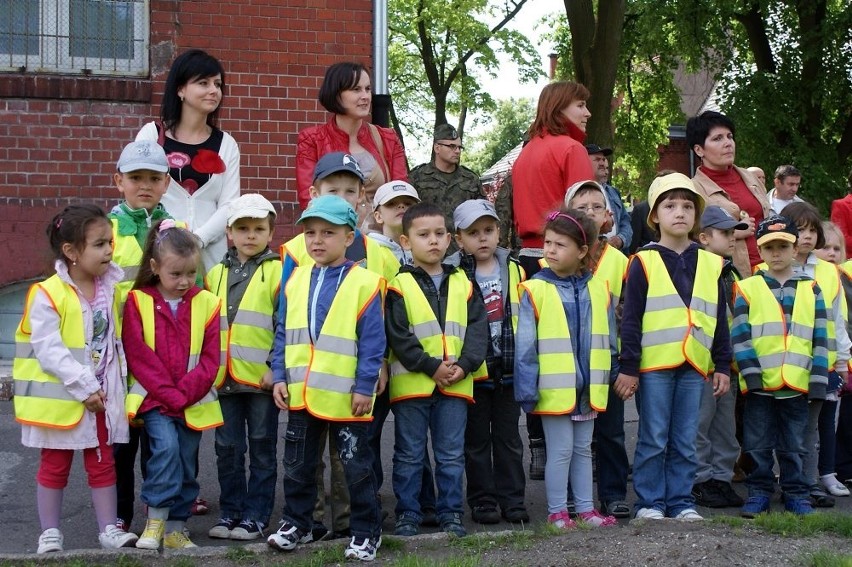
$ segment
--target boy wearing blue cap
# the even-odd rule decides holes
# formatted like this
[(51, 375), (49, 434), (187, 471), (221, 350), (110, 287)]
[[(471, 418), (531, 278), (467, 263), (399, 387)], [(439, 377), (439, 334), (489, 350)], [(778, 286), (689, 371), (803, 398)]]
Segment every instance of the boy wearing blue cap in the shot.
[(352, 504), (350, 523), (352, 538), (345, 552), (346, 559), (373, 560), (381, 543), (381, 523), (372, 453), (367, 439), (378, 377), (386, 346), (383, 311), (383, 281), (381, 277), (356, 265), (344, 254), (355, 238), (357, 215), (349, 204), (335, 194), (314, 198), (296, 223), (302, 224), (306, 249), (313, 263), (295, 269), (287, 282), (281, 304), (282, 322), (276, 330), (272, 356), (273, 398), (278, 408), (289, 411), (284, 453), (285, 472), (283, 482), (285, 504), (281, 527), (267, 539), (269, 546), (282, 551), (294, 550), (298, 544), (312, 542), (312, 516), (317, 494), (316, 472), (321, 438), (328, 429), (336, 442)]

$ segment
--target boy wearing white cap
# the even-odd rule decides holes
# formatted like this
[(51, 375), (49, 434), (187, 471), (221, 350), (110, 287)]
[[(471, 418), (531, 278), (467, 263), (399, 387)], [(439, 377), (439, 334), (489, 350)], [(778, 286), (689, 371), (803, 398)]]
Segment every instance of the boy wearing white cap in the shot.
[(373, 201), (373, 214), (375, 221), (381, 228), (382, 232), (372, 232), (367, 235), (383, 246), (391, 250), (399, 261), (400, 265), (411, 264), (411, 255), (400, 246), (399, 241), (402, 231), (402, 218), (407, 208), (421, 201), (417, 191), (412, 185), (404, 181), (392, 181), (382, 185), (377, 189)]
[[(224, 424), (215, 431), (215, 447), (220, 488), (220, 521), (207, 532), (211, 538), (250, 540), (260, 537), (268, 524), (274, 500), (277, 471), (276, 455), (278, 412), (271, 395), (272, 375), (269, 365), (275, 328), (280, 320), (277, 316), (282, 265), (278, 254), (270, 250), (276, 214), (273, 205), (260, 194), (244, 194), (229, 204), (226, 233), (232, 245), (221, 262), (212, 268), (205, 279), (206, 288), (222, 299), (230, 330), (228, 334), (226, 379), (219, 392)], [(249, 479), (245, 473), (245, 451), (249, 449)]]

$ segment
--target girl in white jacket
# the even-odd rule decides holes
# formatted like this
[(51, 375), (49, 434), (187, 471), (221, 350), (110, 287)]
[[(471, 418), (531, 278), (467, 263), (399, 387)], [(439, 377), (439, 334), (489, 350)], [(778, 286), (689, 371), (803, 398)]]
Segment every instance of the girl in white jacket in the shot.
[(33, 286), (28, 294), (24, 315), (16, 333), (16, 356), (13, 369), (15, 388), (14, 401), (16, 420), (22, 423), (22, 445), (42, 449), (37, 477), (37, 505), (43, 534), (39, 537), (38, 554), (63, 550), (63, 536), (59, 529), (63, 494), (75, 450), (82, 450), (99, 530), (99, 540), (103, 548), (116, 548), (132, 545), (137, 537), (116, 528), (116, 488), (112, 444), (128, 442), (128, 423), (125, 416), (126, 370), (114, 306), (114, 286), (123, 278), (123, 270), (111, 262), (113, 241), (111, 224), (102, 210), (94, 205), (74, 205), (52, 218), (47, 232), (55, 257), (55, 275)]

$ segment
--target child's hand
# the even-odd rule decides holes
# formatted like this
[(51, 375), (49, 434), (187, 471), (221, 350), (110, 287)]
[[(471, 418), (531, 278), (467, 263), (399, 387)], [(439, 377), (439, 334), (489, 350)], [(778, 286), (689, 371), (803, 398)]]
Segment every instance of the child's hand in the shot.
[(631, 376), (621, 373), (618, 376), (614, 385), (615, 392), (622, 400), (626, 400), (632, 397), (635, 393), (638, 387), (638, 377)]
[(438, 368), (435, 372), (432, 377), (438, 386), (443, 388), (449, 386), (448, 380), (452, 374), (451, 367), (451, 363), (446, 361), (442, 361)]
[(97, 413), (105, 411), (105, 394), (102, 389), (90, 395), (83, 403), (87, 410), (94, 413)]
[(289, 409), (288, 400), (288, 393), (287, 384), (284, 382), (278, 382), (273, 385), (273, 399), (276, 406), (281, 410), (286, 411)]
[(369, 413), (372, 409), (372, 396), (367, 396), (353, 392), (352, 397), (351, 409), (353, 416), (360, 417)]
[(261, 380), (260, 389), (267, 391), (272, 390), (273, 384), (273, 379), (272, 370), (268, 369), (263, 375)]
[(714, 373), (713, 378), (713, 391), (714, 397), (720, 397), (726, 394), (730, 391), (730, 377), (720, 373)]
[(455, 384), (465, 378), (465, 374), (462, 368), (456, 364), (452, 364), (451, 369), (452, 373), (449, 379), (449, 385)]
[(386, 389), (389, 378), (389, 371), (388, 366), (386, 361), (383, 361), (381, 366), (378, 380), (376, 390), (376, 396), (381, 395)]

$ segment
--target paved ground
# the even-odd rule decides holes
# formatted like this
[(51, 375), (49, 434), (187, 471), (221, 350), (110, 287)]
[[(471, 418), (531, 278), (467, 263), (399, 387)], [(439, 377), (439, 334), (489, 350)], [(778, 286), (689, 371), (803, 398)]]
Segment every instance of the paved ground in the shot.
[[(14, 420), (12, 403), (0, 401), (0, 525), (3, 530), (0, 539), (0, 558), (7, 554), (34, 553), (40, 531), (35, 504), (35, 474), (38, 463), (38, 451), (20, 446), (20, 428)], [(65, 536), (65, 550), (98, 548), (96, 527), (81, 459), (77, 457), (65, 497), (62, 529)], [(229, 542), (209, 539), (205, 533), (218, 519), (217, 501), (219, 490), (216, 475), (212, 432), (204, 433), (200, 458), (201, 495), (211, 503), (210, 515), (192, 518), (189, 523), (193, 539), (199, 546), (220, 546)], [(394, 500), (390, 485), (393, 427), (391, 415), (385, 429), (383, 459), (386, 482), (381, 491), (386, 509), (392, 510)], [(534, 523), (541, 521), (547, 516), (543, 481), (529, 481), (527, 487), (526, 502)], [(626, 409), (628, 453), (631, 457), (636, 438), (636, 409), (630, 404)], [(469, 531), (504, 530), (511, 526), (504, 523), (486, 527), (471, 523), (468, 517), (466, 524)], [(142, 528), (145, 521), (139, 504), (132, 529), (138, 533)], [(839, 498), (838, 509), (852, 513), (852, 498)], [(277, 518), (283, 504), (283, 498), (279, 489), (272, 518)], [(699, 509), (705, 515), (724, 513), (735, 514), (736, 510), (715, 511)], [(386, 521), (384, 528), (388, 533), (394, 528), (392, 515)], [(283, 434), (287, 414), (282, 414), (280, 430)], [(523, 418), (521, 422), (522, 437), (527, 436)], [(744, 487), (739, 484), (736, 489), (743, 495)], [(627, 498), (633, 499), (632, 491)], [(282, 452), (281, 442), (278, 453)]]

